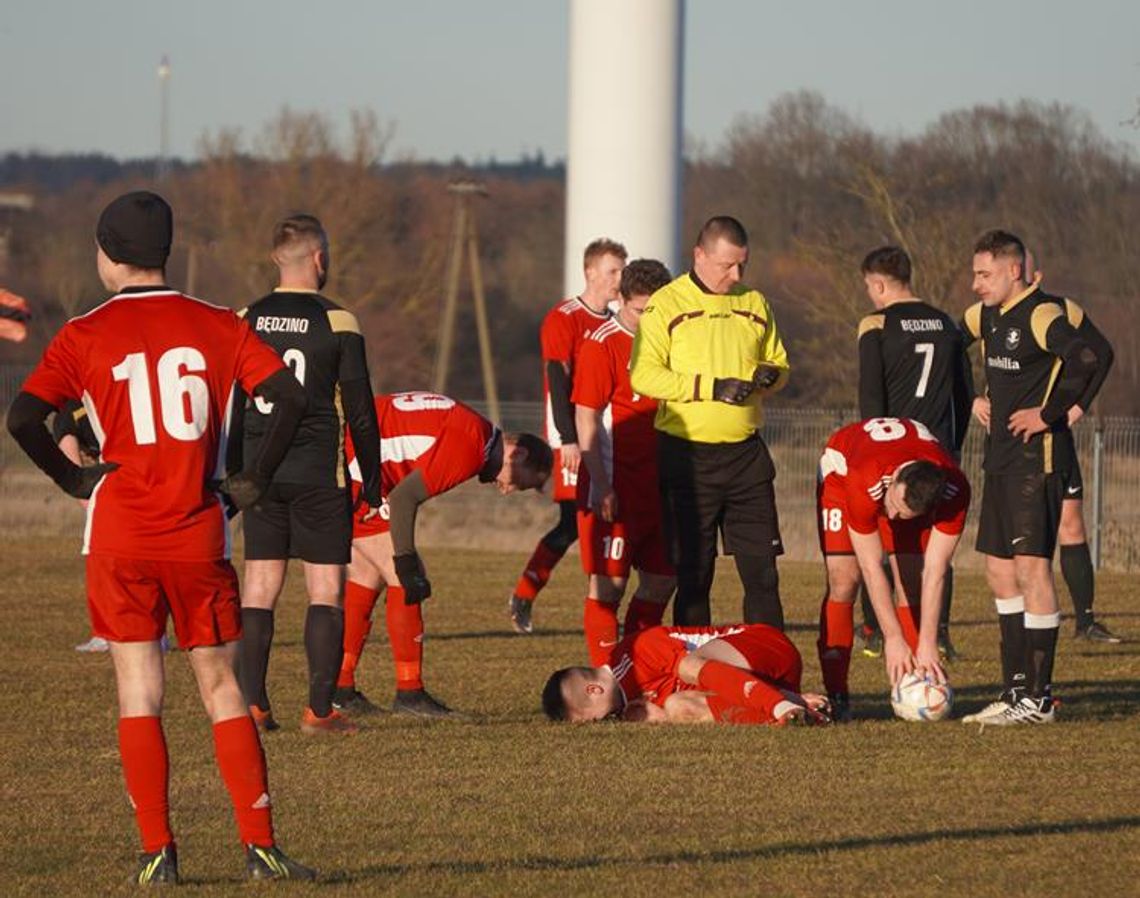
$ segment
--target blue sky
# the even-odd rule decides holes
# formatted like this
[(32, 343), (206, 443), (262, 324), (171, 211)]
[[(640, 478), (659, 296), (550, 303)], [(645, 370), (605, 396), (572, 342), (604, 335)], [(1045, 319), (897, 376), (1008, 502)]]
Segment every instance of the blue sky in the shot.
[[(0, 34), (0, 150), (97, 151), (125, 158), (158, 153), (159, 95), (156, 68), (164, 52), (172, 59), (170, 144), (175, 155), (192, 157), (203, 133), (231, 127), (253, 136), (284, 107), (320, 111), (345, 127), (352, 108), (368, 108), (395, 127), (389, 158), (504, 160), (541, 150), (551, 159), (565, 155), (567, 8), (566, 0), (328, 0), (322, 2), (231, 0), (5, 0)], [(691, 141), (714, 151), (737, 115), (761, 112), (779, 94), (807, 87), (883, 134), (915, 133), (949, 109), (1023, 97), (1072, 104), (1085, 110), (1105, 135), (1140, 150), (1140, 130), (1122, 122), (1134, 114), (1140, 91), (1140, 3), (1123, 0), (1058, 0), (936, 3), (923, 0), (820, 0), (799, 4), (753, 0), (687, 0), (684, 127)], [(621, 60), (599, 60), (619, 77)]]

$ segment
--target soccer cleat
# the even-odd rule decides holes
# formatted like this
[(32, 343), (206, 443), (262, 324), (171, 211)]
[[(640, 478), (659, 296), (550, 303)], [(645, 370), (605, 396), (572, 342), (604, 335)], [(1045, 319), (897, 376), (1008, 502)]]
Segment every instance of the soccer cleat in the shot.
[(864, 627), (859, 630), (858, 634), (862, 643), (862, 654), (866, 657), (874, 659), (882, 657), (883, 647), (883, 637), (881, 631), (877, 629), (868, 629)]
[(523, 635), (530, 635), (533, 631), (532, 617), (533, 601), (524, 600), (512, 594), (509, 603), (509, 614), (512, 625), (516, 632)]
[(975, 723), (984, 723), (1002, 714), (1009, 708), (1018, 703), (1024, 692), (1019, 688), (1015, 687), (1014, 689), (1003, 691), (997, 700), (990, 703), (980, 710), (962, 717), (962, 722), (966, 724)]
[(828, 698), (829, 711), (828, 716), (830, 721), (836, 723), (849, 723), (852, 719), (852, 712), (850, 704), (850, 696), (846, 693), (829, 693)]
[(353, 715), (365, 715), (379, 713), (381, 709), (373, 703), (361, 692), (354, 687), (339, 687), (335, 690), (332, 702), (333, 708), (341, 712)]
[(301, 732), (307, 735), (353, 735), (359, 731), (359, 726), (347, 718), (334, 707), (326, 717), (319, 717), (307, 706), (303, 713), (300, 725)]
[(302, 865), (291, 859), (275, 845), (264, 847), (250, 844), (246, 846), (246, 867), (247, 877), (252, 880), (277, 880), (290, 879), (311, 881), (317, 879), (317, 871)]
[(250, 715), (253, 719), (259, 731), (264, 732), (270, 732), (281, 728), (274, 718), (270, 710), (263, 710), (255, 705), (250, 705), (249, 708)]
[(1119, 644), (1123, 642), (1123, 638), (1115, 634), (1102, 624), (1094, 621), (1086, 627), (1076, 630), (1075, 637), (1090, 642), (1106, 644)]
[(1008, 706), (1000, 713), (977, 722), (983, 727), (990, 726), (1007, 726), (1027, 724), (1046, 724), (1053, 723), (1055, 719), (1054, 703), (1051, 697), (1034, 698), (1029, 696), (1024, 696), (1014, 704)]
[(397, 690), (395, 699), (392, 705), (393, 712), (428, 718), (443, 718), (457, 716), (455, 712), (436, 700), (424, 690)]
[(85, 653), (100, 653), (109, 651), (109, 644), (107, 640), (101, 637), (93, 636), (89, 640), (75, 646), (75, 651)]
[(130, 881), (135, 884), (141, 885), (164, 884), (177, 884), (179, 880), (176, 849), (174, 843), (170, 843), (157, 851), (139, 854), (139, 868)]
[(958, 657), (958, 653), (950, 637), (948, 628), (944, 626), (940, 626), (938, 630), (937, 639), (937, 648), (940, 656), (947, 661), (955, 661)]

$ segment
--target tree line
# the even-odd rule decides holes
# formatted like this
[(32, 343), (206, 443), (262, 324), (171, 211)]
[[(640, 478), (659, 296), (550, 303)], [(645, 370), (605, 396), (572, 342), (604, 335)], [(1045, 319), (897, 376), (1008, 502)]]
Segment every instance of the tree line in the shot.
[[(685, 165), (683, 234), (692, 235), (710, 214), (732, 213), (749, 227), (752, 255), (746, 279), (770, 298), (788, 346), (794, 372), (781, 404), (854, 406), (856, 373), (855, 328), (870, 308), (859, 272), (859, 260), (873, 246), (895, 242), (912, 254), (917, 294), (957, 315), (970, 303), (970, 249), (977, 234), (994, 226), (1015, 231), (1039, 254), (1047, 290), (1077, 299), (1114, 343), (1117, 363), (1098, 404), (1101, 415), (1140, 415), (1140, 329), (1134, 325), (1138, 289), (1129, 244), (1140, 223), (1140, 165), (1127, 149), (1102, 135), (1084, 114), (1070, 107), (1027, 102), (982, 106), (946, 113), (917, 136), (879, 135), (813, 92), (784, 95), (763, 112), (740, 117), (716, 148), (692, 152)], [(319, 113), (285, 111), (250, 139), (229, 130), (204, 136), (197, 161), (174, 164), (156, 186), (152, 166), (93, 158), (0, 158), (2, 190), (33, 193), (34, 209), (0, 214), (9, 235), (4, 285), (31, 300), (35, 315), (29, 341), (1, 349), (6, 361), (32, 361), (62, 321), (103, 299), (94, 268), (93, 223), (103, 203), (126, 188), (157, 187), (176, 208), (176, 243), (168, 272), (172, 284), (220, 304), (241, 307), (271, 289), (274, 271), (267, 254), (273, 222), (292, 211), (310, 211), (322, 218), (332, 238), (333, 270), (328, 293), (356, 312), (365, 330), (377, 389), (390, 390), (429, 385), (452, 221), (451, 180), (475, 177), (489, 192), (476, 209), (501, 396), (509, 400), (538, 400), (541, 387), (536, 328), (546, 310), (561, 297), (565, 169), (540, 157), (507, 164), (422, 163), (387, 158), (393, 131), (370, 112), (355, 113), (342, 129)], [(450, 393), (475, 399), (482, 394), (473, 321), (460, 322)]]

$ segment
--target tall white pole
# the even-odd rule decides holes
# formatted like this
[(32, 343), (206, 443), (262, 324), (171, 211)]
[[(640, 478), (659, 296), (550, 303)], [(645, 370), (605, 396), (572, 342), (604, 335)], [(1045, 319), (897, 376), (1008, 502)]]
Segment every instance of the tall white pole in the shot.
[(159, 156), (157, 168), (157, 177), (160, 181), (166, 176), (169, 164), (169, 98), (168, 94), (171, 69), (168, 56), (164, 54), (157, 71), (160, 87), (160, 117)]
[(568, 155), (564, 287), (567, 296), (580, 292), (582, 285), (582, 251), (591, 240), (604, 236), (623, 242), (633, 258), (646, 257), (663, 260), (675, 274), (678, 266), (681, 187), (683, 0), (571, 0), (569, 37)]

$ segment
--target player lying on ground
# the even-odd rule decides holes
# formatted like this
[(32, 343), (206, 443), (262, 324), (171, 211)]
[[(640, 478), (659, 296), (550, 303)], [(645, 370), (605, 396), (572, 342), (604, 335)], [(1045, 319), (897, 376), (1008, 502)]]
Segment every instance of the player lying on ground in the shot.
[(617, 611), (633, 568), (638, 571), (639, 584), (625, 616), (624, 634), (660, 624), (675, 585), (674, 570), (667, 557), (658, 480), (657, 437), (654, 422), (658, 402), (633, 392), (629, 374), (632, 345), (642, 313), (652, 294), (671, 280), (668, 269), (659, 261), (639, 259), (628, 264), (621, 274), (620, 305), (614, 317), (596, 329), (579, 349), (573, 396), (583, 467), (579, 469), (577, 503), (582, 565), (589, 579), (584, 611), (584, 631), (592, 664), (604, 664), (618, 639)]
[[(892, 684), (918, 667), (942, 682), (944, 678), (936, 642), (945, 580), (963, 529), (970, 496), (969, 484), (953, 459), (924, 425), (916, 421), (892, 418), (875, 418), (839, 429), (828, 441), (820, 461), (817, 501), (819, 536), (829, 584), (821, 609), (818, 649), (825, 684), (836, 721), (850, 719), (848, 672), (854, 636), (853, 607), (861, 582), (865, 582), (883, 633), (886, 668)], [(895, 582), (895, 600), (882, 563), (884, 554), (889, 555)]]
[[(540, 489), (550, 476), (554, 456), (547, 444), (533, 434), (504, 432), (465, 405), (447, 397), (422, 391), (379, 396), (375, 399), (381, 444), (381, 485), (387, 509), (368, 520), (367, 509), (358, 510), (354, 521), (351, 559), (345, 593), (345, 630), (343, 659), (334, 700), (336, 707), (356, 714), (375, 709), (355, 687), (355, 672), (371, 626), (371, 614), (381, 588), (387, 586), (386, 617), (396, 676), (395, 711), (434, 717), (452, 713), (425, 691), (422, 676), (424, 626), (420, 604), (433, 593), (414, 543), (415, 520), (420, 504), (473, 478), (495, 485), (503, 496), (518, 490)], [(361, 476), (352, 445), (347, 446), (354, 478)]]
[(798, 650), (780, 630), (763, 624), (742, 624), (717, 627), (653, 627), (624, 638), (613, 650), (608, 664), (595, 667), (570, 667), (554, 672), (542, 691), (542, 708), (550, 719), (583, 722), (614, 718), (632, 722), (771, 724), (828, 722), (826, 698), (800, 691), (802, 660)]

